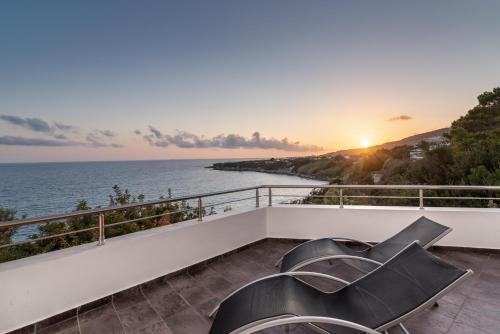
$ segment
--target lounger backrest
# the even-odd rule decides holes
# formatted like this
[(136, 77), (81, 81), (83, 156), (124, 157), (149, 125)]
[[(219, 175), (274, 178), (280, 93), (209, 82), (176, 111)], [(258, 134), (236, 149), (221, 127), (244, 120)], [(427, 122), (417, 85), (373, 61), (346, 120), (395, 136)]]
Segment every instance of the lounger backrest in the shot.
[(383, 265), (369, 274), (359, 279), (348, 286), (331, 295), (332, 303), (340, 302), (345, 296), (345, 300), (355, 300), (362, 301), (360, 307), (365, 308), (364, 319), (354, 319), (366, 326), (373, 328), (379, 328), (407, 314), (427, 302), (468, 273), (467, 271), (458, 268), (444, 261), (428, 252), (415, 242)]
[(420, 244), (425, 248), (432, 243), (444, 235), (451, 230), (449, 227), (442, 225), (423, 216), (408, 226), (392, 237), (386, 240), (382, 243), (407, 245), (413, 241), (418, 240)]

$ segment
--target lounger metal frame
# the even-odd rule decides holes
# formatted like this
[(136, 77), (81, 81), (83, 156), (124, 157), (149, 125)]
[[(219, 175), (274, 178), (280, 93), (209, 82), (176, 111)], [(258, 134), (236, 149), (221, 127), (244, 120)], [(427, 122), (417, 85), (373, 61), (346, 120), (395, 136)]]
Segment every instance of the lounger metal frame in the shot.
[[(261, 319), (241, 327), (231, 332), (231, 334), (249, 334), (269, 328), (282, 325), (301, 323), (308, 325), (321, 333), (331, 334), (331, 333), (313, 324), (320, 323), (331, 324), (359, 330), (360, 333), (373, 334), (387, 333), (387, 330), (395, 326), (399, 326), (405, 334), (409, 334), (409, 331), (404, 327), (403, 322), (417, 313), (429, 307), (469, 276), (473, 274), (472, 270), (468, 268), (465, 273), (435, 295), (405, 314), (375, 329), (370, 328), (360, 324), (336, 318), (311, 316), (298, 316), (291, 314), (286, 314), (276, 317)], [(348, 285), (354, 284), (358, 280), (363, 278), (361, 277), (352, 282), (347, 281), (334, 276), (320, 273), (310, 272), (288, 272), (271, 275), (258, 279), (249, 283), (238, 289), (225, 298), (221, 303), (228, 298), (244, 288), (256, 282), (275, 277), (284, 276), (307, 276), (324, 278)], [(397, 256), (402, 252), (415, 243), (420, 243), (417, 239), (398, 252), (392, 257), (388, 261)], [(219, 308), (220, 304), (213, 309), (209, 316), (213, 317)], [(373, 270), (370, 274), (378, 270), (383, 264), (381, 266)]]
[[(269, 318), (267, 322), (258, 321), (247, 325), (235, 331), (231, 332), (231, 334), (249, 334), (269, 328), (282, 325), (287, 325), (295, 323), (301, 323), (306, 325), (321, 334), (331, 334), (331, 333), (315, 325), (314, 323), (322, 323), (331, 324), (344, 327), (356, 329), (365, 333), (366, 334), (380, 334), (380, 332), (359, 324), (357, 323), (346, 321), (341, 319), (324, 317), (304, 316), (284, 315), (279, 317)], [(410, 334), (404, 325), (400, 323), (399, 326), (405, 334)], [(384, 333), (388, 334), (388, 330), (384, 330)]]

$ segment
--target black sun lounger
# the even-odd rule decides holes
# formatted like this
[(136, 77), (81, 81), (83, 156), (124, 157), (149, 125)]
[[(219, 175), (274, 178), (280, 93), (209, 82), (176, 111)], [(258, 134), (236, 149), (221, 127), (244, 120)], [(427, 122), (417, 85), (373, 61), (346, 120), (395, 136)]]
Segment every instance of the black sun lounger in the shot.
[[(346, 334), (366, 333), (371, 334), (379, 334), (394, 326), (400, 326), (405, 333), (409, 333), (402, 323), (417, 312), (429, 307), (451, 289), (473, 272), (459, 269), (439, 259), (414, 242), (385, 263), (370, 273), (351, 283), (325, 274), (302, 272), (291, 272), (272, 275), (253, 282), (236, 291), (220, 304), (209, 334), (243, 333), (247, 334), (280, 325), (303, 323), (325, 333)], [(344, 283), (346, 285), (335, 292), (325, 293), (297, 278), (303, 276), (318, 276)]]
[[(389, 259), (416, 239), (425, 249), (431, 246), (451, 231), (452, 229), (437, 223), (423, 216), (392, 237), (374, 246), (364, 242), (356, 240), (344, 238), (327, 238), (317, 239), (305, 242), (292, 249), (277, 262), (277, 266), (281, 263), (280, 272), (295, 271), (309, 264), (320, 261), (326, 260), (341, 259), (348, 264), (364, 272), (368, 272), (374, 269)], [(359, 251), (353, 249), (345, 245), (342, 241), (355, 242), (365, 245), (366, 249)]]

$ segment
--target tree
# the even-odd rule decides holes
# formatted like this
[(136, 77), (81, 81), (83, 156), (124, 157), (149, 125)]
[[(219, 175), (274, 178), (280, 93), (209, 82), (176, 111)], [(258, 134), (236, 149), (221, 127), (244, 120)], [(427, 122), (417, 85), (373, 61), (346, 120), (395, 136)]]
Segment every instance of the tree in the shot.
[[(16, 229), (11, 227), (9, 228), (0, 228), (0, 246), (12, 243), (12, 238), (16, 231)], [(6, 209), (0, 207), (0, 222), (10, 221), (15, 220), (16, 212), (12, 210)], [(6, 261), (10, 259), (9, 250), (8, 246), (0, 249), (0, 262)]]
[[(489, 174), (488, 181), (492, 185), (496, 185), (500, 184), (500, 180), (497, 176), (500, 168), (500, 87), (496, 87), (492, 92), (485, 92), (478, 97), (479, 105), (468, 111), (466, 115), (453, 122), (450, 133), (452, 150), (453, 150), (455, 174), (463, 183), (468, 183), (471, 181), (478, 181), (478, 173), (485, 174)], [(481, 165), (481, 170), (478, 169)]]
[[(15, 232), (15, 228), (2, 228), (4, 229), (0, 229), (0, 245), (7, 244), (11, 242), (12, 237)], [(15, 211), (7, 209), (5, 209), (0, 207), (0, 222), (11, 221), (15, 219)]]
[(500, 87), (497, 87), (492, 90), (492, 92), (488, 92), (488, 91), (481, 94), (477, 97), (480, 106), (491, 106), (500, 104)]

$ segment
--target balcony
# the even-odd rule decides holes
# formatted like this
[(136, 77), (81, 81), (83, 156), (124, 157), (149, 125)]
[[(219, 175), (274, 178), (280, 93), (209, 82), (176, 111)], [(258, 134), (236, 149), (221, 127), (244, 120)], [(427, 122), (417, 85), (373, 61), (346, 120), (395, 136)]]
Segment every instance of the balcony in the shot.
[[(253, 189), (259, 197), (250, 199), (253, 207), (181, 222), (112, 238), (105, 240), (105, 222), (100, 218), (98, 247), (94, 242), (0, 264), (0, 332), (43, 333), (207, 333), (210, 325), (208, 313), (226, 294), (252, 280), (276, 272), (275, 261), (289, 249), (306, 239), (330, 236), (341, 236), (373, 242), (382, 241), (422, 215), (453, 228), (453, 232), (441, 240), (431, 251), (458, 266), (474, 269), (475, 276), (440, 300), (440, 306), (423, 312), (406, 323), (411, 333), (496, 333), (500, 325), (500, 239), (500, 208), (425, 207), (424, 189), (414, 188), (418, 194), (415, 207), (349, 205), (345, 187), (339, 194), (339, 205), (279, 204), (276, 187), (267, 186)], [(354, 280), (360, 274), (341, 263), (325, 263), (312, 264), (307, 270), (331, 273), (348, 280)], [(292, 325), (290, 333), (308, 333), (308, 328)], [(74, 214), (83, 215), (100, 215), (114, 208)], [(200, 214), (207, 194), (197, 196)], [(324, 289), (336, 289), (324, 282), (314, 281)], [(36, 222), (26, 220), (11, 223), (20, 225)], [(277, 328), (267, 333), (284, 332), (284, 328)], [(62, 219), (63, 215), (41, 220)], [(389, 333), (399, 333), (397, 328)], [(261, 200), (265, 193), (267, 201)]]

